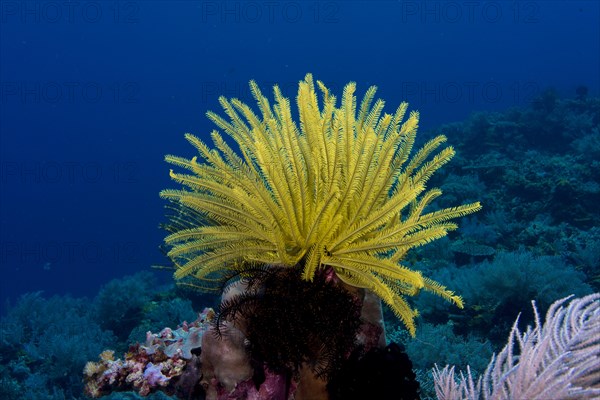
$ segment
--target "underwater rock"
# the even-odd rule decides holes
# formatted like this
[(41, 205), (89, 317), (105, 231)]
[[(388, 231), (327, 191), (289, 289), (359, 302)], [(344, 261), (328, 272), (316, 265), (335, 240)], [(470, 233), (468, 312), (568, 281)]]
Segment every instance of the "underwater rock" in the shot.
[(231, 323), (225, 322), (220, 328), (220, 333), (216, 332), (213, 326), (208, 334), (203, 336), (201, 358), (201, 384), (206, 390), (208, 399), (221, 399), (238, 398), (243, 393), (237, 393), (235, 398), (228, 395), (241, 389), (237, 387), (242, 382), (251, 380), (253, 373), (248, 352), (245, 347), (246, 338), (242, 332)]

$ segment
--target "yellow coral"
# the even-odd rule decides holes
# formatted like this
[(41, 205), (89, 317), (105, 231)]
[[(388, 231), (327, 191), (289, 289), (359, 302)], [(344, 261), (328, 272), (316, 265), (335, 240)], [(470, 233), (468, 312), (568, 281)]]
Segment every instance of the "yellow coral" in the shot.
[(114, 350), (105, 350), (100, 354), (100, 358), (103, 362), (114, 361)]
[(90, 378), (99, 372), (103, 369), (103, 365), (102, 363), (94, 362), (88, 361), (90, 362), (87, 362), (84, 368), (84, 375), (89, 378)]
[(403, 297), (426, 289), (462, 307), (462, 299), (441, 285), (400, 264), (408, 250), (444, 236), (458, 226), (449, 220), (480, 210), (480, 203), (475, 203), (429, 212), (424, 211), (442, 192), (436, 188), (426, 189), (426, 183), (435, 171), (449, 161), (454, 154), (452, 147), (439, 148), (447, 138), (436, 136), (410, 157), (418, 125), (419, 113), (412, 111), (403, 123), (408, 104), (402, 103), (394, 114), (383, 113), (384, 101), (374, 99), (376, 87), (369, 88), (358, 108), (355, 93), (356, 83), (347, 83), (338, 108), (335, 96), (319, 81), (321, 102), (310, 73), (300, 82), (297, 98), (299, 125), (293, 120), (289, 99), (285, 98), (278, 87), (274, 87), (275, 104), (271, 106), (254, 81), (249, 84), (260, 111), (259, 116), (247, 105), (236, 99), (219, 98), (228, 119), (209, 111), (208, 117), (239, 146), (237, 153), (217, 131), (212, 131), (213, 149), (191, 134), (185, 136), (200, 154), (190, 159), (170, 155), (165, 157), (169, 163), (187, 169), (190, 173), (171, 173), (171, 177), (189, 189), (161, 191), (161, 196), (174, 202), (176, 213), (172, 218), (166, 242), (171, 248), (168, 254), (176, 265), (175, 277), (179, 279), (190, 276), (206, 280), (221, 277), (245, 261), (302, 268), (304, 279), (311, 280), (319, 268), (331, 268), (340, 279), (349, 285), (369, 289), (385, 301), (413, 334), (415, 312)]

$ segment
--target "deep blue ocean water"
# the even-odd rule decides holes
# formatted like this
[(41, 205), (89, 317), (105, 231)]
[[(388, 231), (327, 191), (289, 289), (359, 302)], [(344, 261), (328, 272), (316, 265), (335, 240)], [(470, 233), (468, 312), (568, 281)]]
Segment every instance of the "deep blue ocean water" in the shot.
[(134, 341), (144, 340), (145, 333), (195, 319), (194, 314), (216, 299), (173, 290), (171, 271), (149, 269), (169, 263), (159, 249), (165, 234), (158, 226), (165, 221), (165, 202), (158, 197), (163, 188), (179, 188), (170, 178), (165, 154), (194, 157), (194, 150), (183, 137), (188, 131), (208, 141), (215, 126), (204, 116), (208, 109), (222, 114), (218, 96), (235, 97), (254, 105), (247, 82), (254, 79), (268, 96), (274, 83), (293, 101), (300, 81), (310, 72), (340, 97), (345, 83), (355, 80), (359, 99), (368, 87), (375, 84), (390, 113), (404, 100), (421, 113), (418, 138), (444, 132), (459, 153), (441, 180), (431, 179), (443, 188), (442, 208), (481, 199), (484, 211), (461, 220), (458, 232), (407, 256), (407, 265), (424, 271), (465, 298), (464, 311), (421, 295), (411, 302), (422, 312), (415, 340), (411, 341), (391, 313), (386, 313), (387, 339), (405, 344), (427, 399), (433, 396), (431, 377), (426, 376), (434, 363), (471, 364), (474, 371), (483, 371), (492, 351), (501, 348), (517, 314), (523, 312), (521, 322), (531, 322), (530, 301), (535, 298), (541, 313), (555, 300), (572, 293), (578, 296), (600, 290), (600, 179), (600, 1), (378, 1), (276, 0), (254, 1), (0, 0), (0, 318), (0, 399), (83, 399), (82, 367), (106, 348), (117, 349), (116, 358)]
[(94, 295), (103, 282), (166, 262), (157, 248), (164, 236), (157, 226), (163, 219), (163, 203), (157, 195), (161, 189), (173, 186), (168, 177), (169, 166), (162, 161), (165, 154), (192, 155), (183, 135), (187, 131), (206, 138), (213, 127), (203, 114), (209, 109), (218, 111), (218, 95), (251, 100), (247, 82), (253, 78), (267, 91), (276, 82), (293, 99), (297, 83), (308, 71), (338, 92), (347, 81), (357, 81), (359, 92), (374, 84), (391, 111), (404, 99), (421, 112), (421, 130), (433, 129), (443, 123), (463, 120), (476, 111), (500, 110), (526, 105), (545, 88), (554, 87), (561, 96), (573, 97), (577, 86), (585, 84), (591, 97), (600, 95), (600, 3), (593, 1), (130, 1), (0, 1), (0, 267), (0, 300), (14, 299), (21, 293), (42, 290), (47, 294)]

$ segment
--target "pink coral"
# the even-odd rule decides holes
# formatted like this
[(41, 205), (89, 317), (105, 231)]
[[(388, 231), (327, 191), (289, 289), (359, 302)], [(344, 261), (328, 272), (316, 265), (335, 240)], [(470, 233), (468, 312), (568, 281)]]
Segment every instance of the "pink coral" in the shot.
[(166, 328), (157, 334), (148, 331), (145, 343), (132, 346), (122, 359), (114, 360), (112, 352), (106, 351), (101, 354), (99, 362), (87, 362), (84, 372), (85, 391), (88, 396), (96, 398), (113, 391), (126, 390), (135, 390), (141, 395), (145, 396), (158, 389), (175, 393), (179, 377), (183, 374), (188, 363), (196, 365), (196, 357), (192, 355), (192, 349), (200, 347), (203, 335), (208, 329), (215, 312), (207, 307), (199, 316), (197, 320), (191, 323), (184, 322), (182, 326), (175, 330)]
[(151, 387), (162, 386), (166, 386), (170, 378), (162, 374), (162, 364), (156, 365), (155, 366), (151, 361), (146, 367), (143, 374), (144, 379), (146, 380)]

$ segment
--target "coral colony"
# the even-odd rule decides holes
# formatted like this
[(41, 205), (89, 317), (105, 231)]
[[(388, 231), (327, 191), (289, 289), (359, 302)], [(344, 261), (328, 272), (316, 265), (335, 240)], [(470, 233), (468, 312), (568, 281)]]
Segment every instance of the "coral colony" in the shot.
[[(83, 370), (86, 382), (85, 392), (88, 396), (96, 398), (108, 393), (117, 388), (121, 390), (134, 390), (143, 396), (147, 395), (153, 390), (160, 388), (167, 393), (174, 394), (178, 391), (190, 392), (194, 389), (176, 389), (190, 380), (184, 373), (188, 375), (199, 371), (192, 366), (197, 362), (197, 356), (193, 352), (201, 347), (202, 337), (210, 327), (210, 322), (215, 317), (212, 309), (206, 308), (199, 316), (197, 320), (189, 324), (185, 322), (175, 330), (164, 328), (158, 335), (148, 332), (145, 343), (131, 346), (123, 359), (114, 360), (114, 352), (109, 350), (103, 352), (98, 362), (88, 362)], [(192, 380), (193, 385), (198, 385), (197, 375)]]

